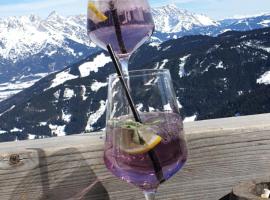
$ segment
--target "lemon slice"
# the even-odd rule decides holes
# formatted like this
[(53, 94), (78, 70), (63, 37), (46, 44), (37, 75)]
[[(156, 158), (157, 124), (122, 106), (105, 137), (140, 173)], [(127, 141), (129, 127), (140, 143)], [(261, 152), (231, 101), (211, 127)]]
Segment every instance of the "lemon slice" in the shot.
[(100, 22), (104, 21), (108, 19), (108, 17), (107, 17), (101, 12), (97, 9), (93, 2), (89, 2), (88, 7), (89, 10), (93, 12), (94, 15), (99, 21)]
[(132, 128), (123, 128), (122, 130), (120, 142), (120, 146), (121, 150), (129, 154), (135, 155), (138, 154), (142, 154), (146, 153), (157, 146), (162, 140), (163, 139), (152, 130), (148, 127), (142, 126), (136, 129)]

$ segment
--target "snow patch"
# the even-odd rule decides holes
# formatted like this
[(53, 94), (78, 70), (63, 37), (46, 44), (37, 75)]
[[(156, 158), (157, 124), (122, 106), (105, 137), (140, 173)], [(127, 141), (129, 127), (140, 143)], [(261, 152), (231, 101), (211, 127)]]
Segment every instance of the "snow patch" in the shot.
[(270, 47), (259, 46), (259, 48), (269, 53), (270, 53)]
[(75, 92), (71, 89), (67, 88), (65, 88), (63, 98), (66, 98), (64, 99), (68, 100), (75, 96)]
[(66, 122), (67, 123), (69, 123), (71, 120), (72, 115), (70, 114), (68, 114), (62, 110), (62, 120)]
[(165, 68), (163, 67), (170, 61), (168, 59), (164, 59), (161, 64), (158, 68), (161, 69)]
[(79, 77), (71, 74), (70, 73), (70, 69), (68, 69), (64, 71), (57, 74), (56, 75), (56, 76), (52, 82), (51, 86), (47, 89), (56, 87), (66, 82), (67, 81), (72, 80), (77, 78)]
[(241, 90), (237, 92), (239, 96), (243, 95), (243, 91)]
[(49, 128), (51, 129), (51, 133), (58, 136), (65, 136), (66, 135), (65, 131), (65, 127), (66, 125), (61, 126), (49, 124)]
[(149, 112), (151, 112), (155, 111), (155, 108), (151, 107), (149, 107)]
[(220, 32), (223, 33), (228, 32), (233, 30), (231, 29), (225, 29)]
[(243, 42), (242, 44), (247, 46), (250, 47), (257, 49), (261, 49), (269, 53), (270, 53), (270, 47), (268, 47), (262, 46), (261, 42), (256, 40), (249, 40), (251, 41)]
[(192, 115), (194, 116), (186, 117), (185, 118), (183, 122), (185, 123), (190, 122), (191, 122), (195, 121), (197, 117), (197, 115)]
[(97, 92), (100, 88), (105, 87), (109, 84), (95, 81), (91, 86), (91, 90), (95, 92)]
[(265, 72), (258, 80), (257, 78), (257, 82), (258, 84), (262, 84), (269, 85), (270, 83), (270, 71)]
[(0, 134), (4, 134), (8, 132), (7, 131), (1, 130), (0, 129)]
[(207, 50), (207, 54), (210, 54), (211, 53), (220, 47), (220, 45), (214, 45), (214, 46)]
[(152, 42), (148, 44), (150, 45), (149, 46), (153, 47), (157, 47), (158, 51), (160, 48), (159, 49), (160, 43), (158, 42)]
[(163, 105), (164, 112), (165, 111), (172, 111), (171, 105), (169, 103), (165, 105)]
[(29, 140), (33, 140), (36, 139), (36, 135), (28, 134), (28, 138)]
[(58, 53), (56, 52), (58, 51), (54, 50), (50, 52), (46, 52), (45, 55), (52, 56), (52, 55)]
[(169, 46), (165, 47), (162, 51), (166, 51), (172, 47), (170, 44)]
[(98, 72), (98, 69), (105, 66), (107, 64), (111, 62), (111, 58), (107, 56), (103, 53), (101, 53), (101, 54), (94, 58), (95, 59), (91, 62), (87, 62), (79, 66), (79, 70), (81, 75), (81, 77), (85, 77), (89, 76), (91, 72)]
[(141, 102), (140, 104), (136, 105), (136, 109), (139, 111), (142, 111), (143, 105)]
[(47, 122), (39, 122), (39, 125), (42, 126), (46, 126), (47, 124)]
[(88, 97), (86, 95), (86, 88), (83, 84), (83, 86), (81, 86), (81, 95), (84, 102)]
[(179, 74), (180, 78), (184, 77), (185, 75), (185, 68), (184, 67), (188, 58), (192, 55), (190, 54), (187, 55), (179, 59), (180, 60), (179, 69)]
[(15, 105), (14, 105), (9, 108), (9, 109), (2, 113), (0, 115), (1, 116), (15, 108)]
[[(13, 82), (1, 83), (0, 86), (0, 102), (14, 95), (31, 86), (35, 84), (41, 77), (37, 77), (33, 80), (29, 81), (19, 81)], [(22, 76), (20, 79), (21, 79), (24, 77)]]
[(12, 133), (15, 132), (22, 132), (23, 130), (15, 127), (9, 131)]
[(218, 65), (217, 64), (216, 69), (220, 69), (218, 68), (223, 69), (224, 68), (223, 63), (223, 61), (220, 61)]
[(259, 23), (259, 24), (265, 27), (269, 27), (270, 23), (270, 20), (264, 20)]
[(177, 102), (179, 109), (183, 108), (183, 107), (180, 102), (178, 98), (177, 97)]
[(106, 108), (106, 102), (103, 100), (101, 100), (100, 103), (100, 108), (94, 113), (90, 114), (85, 131), (91, 131), (93, 130), (92, 125), (94, 125), (105, 112)]
[(60, 90), (57, 91), (53, 94), (56, 99), (59, 99), (60, 97)]

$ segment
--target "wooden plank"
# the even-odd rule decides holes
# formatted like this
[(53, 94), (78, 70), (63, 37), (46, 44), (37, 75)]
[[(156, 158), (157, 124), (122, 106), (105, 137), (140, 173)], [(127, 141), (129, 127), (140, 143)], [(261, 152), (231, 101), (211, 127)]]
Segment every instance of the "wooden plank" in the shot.
[[(142, 193), (136, 188), (112, 176), (104, 166), (102, 158), (103, 154), (103, 139), (101, 135), (76, 135), (42, 140), (1, 143), (0, 148), (0, 188), (1, 200), (24, 199), (28, 200), (35, 199), (79, 199), (104, 200), (108, 199), (117, 200), (124, 200), (143, 199)], [(231, 191), (232, 187), (241, 181), (270, 176), (270, 114), (260, 115), (186, 123), (185, 128), (189, 149), (189, 159), (183, 170), (159, 188), (157, 199), (176, 200), (180, 199), (191, 200), (198, 199), (217, 200)]]

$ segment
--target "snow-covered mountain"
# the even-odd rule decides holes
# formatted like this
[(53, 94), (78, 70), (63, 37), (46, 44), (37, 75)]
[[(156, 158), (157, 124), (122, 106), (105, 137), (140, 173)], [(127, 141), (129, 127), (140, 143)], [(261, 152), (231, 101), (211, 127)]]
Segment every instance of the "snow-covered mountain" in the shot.
[[(53, 11), (45, 20), (35, 15), (16, 17), (0, 18), (0, 102), (8, 97), (13, 95), (27, 87), (32, 85), (41, 78), (53, 72), (58, 71), (66, 67), (83, 59), (89, 55), (100, 50), (94, 44), (89, 41), (86, 30), (86, 15), (81, 15), (65, 17), (61, 16)], [(156, 31), (152, 38), (152, 45), (156, 46), (169, 39), (175, 39), (187, 35), (207, 35), (216, 36), (229, 30), (246, 31), (270, 26), (270, 15), (263, 15), (246, 18), (215, 21), (206, 16), (192, 13), (178, 8), (174, 5), (169, 5), (152, 9), (153, 16), (156, 26)]]
[[(65, 41), (69, 40), (86, 46), (96, 47), (89, 40), (86, 33), (86, 16), (82, 15), (65, 17), (61, 16), (54, 11), (45, 19), (41, 19), (39, 16), (33, 15), (17, 17), (10, 17), (2, 19), (0, 17), (0, 58), (12, 61), (14, 63), (25, 58), (42, 52), (46, 55), (52, 56), (52, 55), (56, 54), (58, 49), (61, 48), (68, 53), (78, 57), (83, 53), (74, 49)], [(174, 5), (167, 5), (167, 6), (156, 8), (152, 10), (154, 19), (156, 26), (156, 31), (165, 33), (178, 32), (185, 30), (190, 30), (196, 26), (203, 26), (218, 25), (218, 23), (203, 15), (194, 14), (178, 8)]]
[[(131, 70), (150, 68), (170, 70), (178, 102), (182, 106), (181, 113), (189, 119), (204, 119), (263, 113), (270, 111), (270, 27), (246, 32), (227, 32), (217, 37), (201, 36), (189, 36), (167, 41), (157, 46), (152, 46), (148, 44), (143, 45), (132, 57), (130, 65)], [(49, 75), (42, 79), (33, 86), (10, 98), (0, 103), (0, 141), (8, 141), (49, 137), (96, 131), (103, 129), (105, 125), (105, 116), (107, 96), (107, 88), (106, 77), (115, 71), (110, 58), (105, 52), (97, 52), (89, 57), (58, 72)], [(144, 99), (138, 99), (134, 97), (135, 104), (140, 111), (145, 111), (152, 107), (156, 98), (155, 93), (151, 93)], [(137, 82), (131, 82), (132, 86)]]
[[(28, 57), (41, 53), (45, 56), (53, 57), (61, 49), (67, 54), (69, 54), (75, 57), (79, 57), (85, 53), (73, 47), (72, 42), (85, 46), (94, 48), (97, 46), (90, 42), (86, 32), (86, 16), (82, 15), (63, 17), (53, 11), (45, 20), (35, 15), (16, 17), (0, 18), (0, 72), (1, 74), (2, 62), (7, 60), (15, 63)], [(270, 14), (267, 14), (245, 18), (229, 19), (218, 21), (213, 20), (204, 15), (192, 13), (186, 10), (181, 9), (172, 4), (152, 9), (152, 12), (156, 27), (156, 32), (165, 34), (178, 33), (185, 33), (185, 35), (191, 35), (203, 33), (210, 35), (219, 34), (228, 30), (233, 30), (242, 31), (251, 30), (257, 28), (264, 28), (270, 26)], [(217, 34), (216, 30), (219, 30)]]
[(187, 31), (190, 30), (195, 27), (216, 26), (220, 25), (219, 24), (219, 23), (215, 21), (204, 15), (197, 14), (191, 13), (186, 10), (179, 9), (178, 7), (172, 4), (169, 5), (152, 9), (152, 12), (156, 27), (156, 30), (160, 32), (167, 33), (175, 33), (183, 31)]
[[(41, 52), (45, 55), (52, 56), (57, 53), (57, 50), (61, 48), (66, 52), (76, 57), (81, 55), (85, 52), (81, 52), (71, 47), (71, 45), (66, 41), (71, 41), (85, 46), (96, 47), (93, 43), (90, 42), (86, 32), (86, 16), (82, 15), (65, 17), (61, 16), (54, 11), (45, 19), (43, 19), (35, 15), (16, 17), (10, 17), (2, 19), (0, 17), (0, 58), (11, 61), (15, 63), (27, 57), (35, 55)], [(178, 32), (185, 30), (189, 30), (196, 26), (204, 26), (217, 25), (218, 23), (205, 16), (190, 13), (186, 10), (182, 10), (173, 5), (170, 5), (154, 9), (153, 10), (153, 15), (156, 26), (156, 31), (165, 33)]]
[[(76, 42), (80, 44), (89, 46), (91, 45), (86, 33), (85, 26), (86, 28), (86, 18), (84, 15), (72, 16), (66, 18), (59, 15), (54, 11), (47, 18), (43, 20), (38, 16), (34, 15), (17, 17), (11, 17), (0, 19), (0, 54), (1, 58), (11, 60), (15, 63), (15, 62), (28, 56), (34, 55), (39, 53), (46, 48), (44, 54), (50, 56), (58, 52), (54, 51), (58, 48), (63, 48), (67, 52), (74, 55), (82, 53), (81, 52), (75, 51), (66, 42), (66, 40), (70, 40)], [(92, 47), (95, 47), (94, 43)], [(48, 48), (49, 45), (52, 48)]]
[(41, 78), (51, 73), (62, 69), (67, 66), (84, 58), (90, 54), (98, 50), (94, 44), (89, 41), (86, 32), (86, 16), (82, 15), (65, 17), (60, 16), (56, 12), (52, 12), (46, 19), (41, 19), (40, 17), (33, 15), (17, 17), (11, 17), (0, 19), (0, 101), (5, 99), (10, 96), (33, 84)]
[(238, 30), (245, 31), (262, 28), (269, 27), (270, 25), (270, 13), (267, 13), (259, 15), (244, 17), (240, 17), (229, 19), (225, 19), (220, 21), (221, 27), (222, 27), (228, 30)]

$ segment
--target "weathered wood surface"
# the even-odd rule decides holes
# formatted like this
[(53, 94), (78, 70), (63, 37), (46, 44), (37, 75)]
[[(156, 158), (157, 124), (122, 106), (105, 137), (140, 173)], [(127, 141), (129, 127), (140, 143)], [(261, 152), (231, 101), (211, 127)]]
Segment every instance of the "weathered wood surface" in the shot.
[[(0, 200), (7, 200), (19, 199), (26, 200), (36, 199), (65, 200), (69, 199), (102, 200), (131, 200), (144, 199), (142, 193), (136, 188), (115, 178), (108, 172), (103, 163), (103, 140), (100, 135), (77, 135), (41, 140), (6, 143), (0, 144)], [(261, 115), (186, 123), (185, 128), (189, 149), (189, 159), (183, 170), (160, 187), (157, 196), (157, 200), (217, 200), (230, 192), (233, 186), (243, 181), (270, 176), (270, 114)]]

